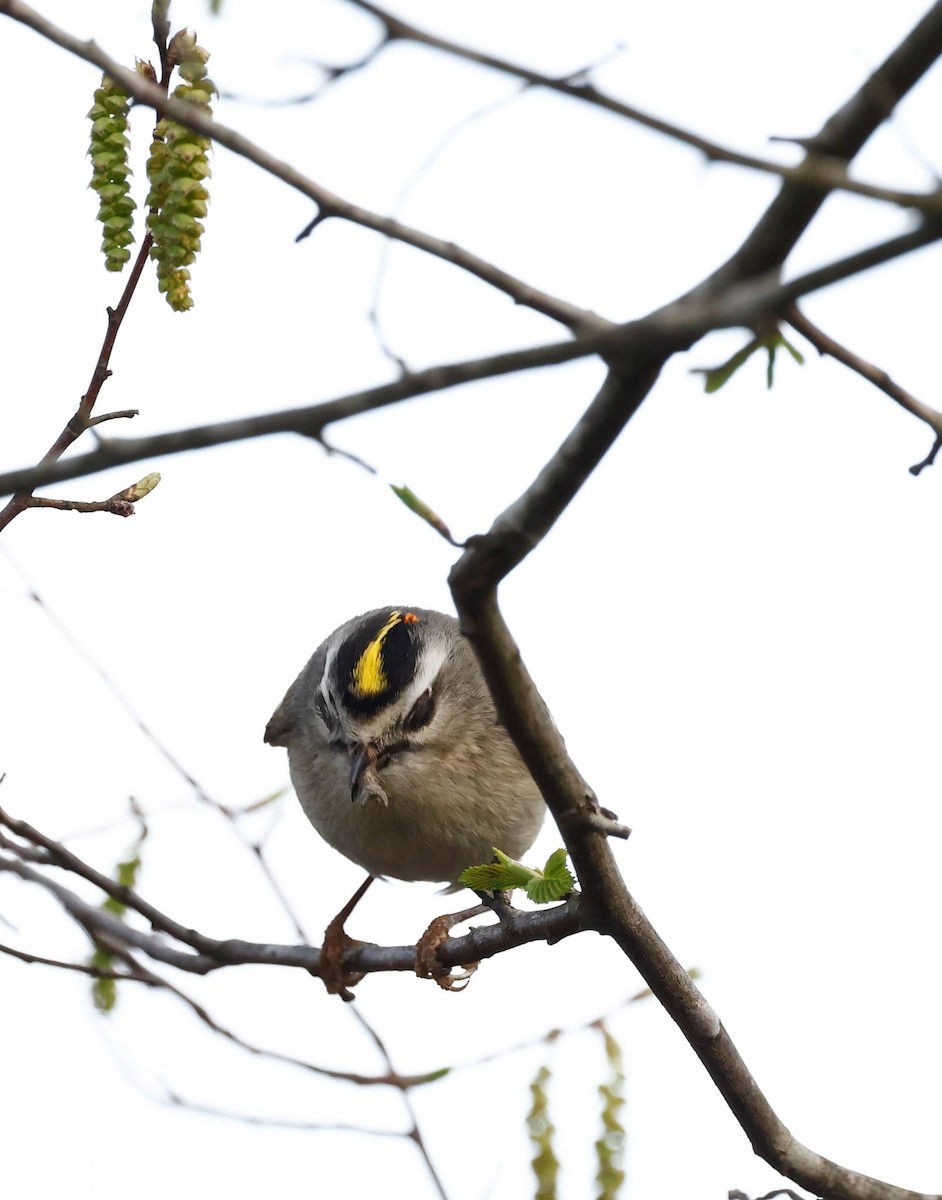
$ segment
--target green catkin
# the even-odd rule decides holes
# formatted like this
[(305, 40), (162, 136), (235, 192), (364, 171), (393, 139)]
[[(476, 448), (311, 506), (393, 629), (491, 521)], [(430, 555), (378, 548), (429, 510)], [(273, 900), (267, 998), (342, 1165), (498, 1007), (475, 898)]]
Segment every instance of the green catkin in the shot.
[[(150, 187), (147, 224), (154, 241), (150, 253), (157, 265), (158, 286), (175, 312), (192, 308), (189, 268), (200, 249), (209, 196), (205, 183), (211, 173), (208, 157), (211, 140), (167, 118), (156, 125), (147, 166)], [(216, 89), (206, 72), (207, 53), (186, 29), (172, 39), (169, 49), (183, 81), (173, 91), (174, 98), (194, 104), (209, 116), (212, 111), (210, 101)]]
[(136, 206), (130, 195), (130, 167), (128, 161), (128, 97), (108, 76), (103, 76), (101, 86), (94, 92), (94, 103), (88, 114), (92, 124), (89, 150), (93, 171), (90, 187), (99, 194), (98, 218), (103, 230), (102, 250), (107, 271), (120, 272), (130, 257), (129, 245), (133, 242), (133, 212)]
[(535, 1152), (531, 1162), (536, 1182), (535, 1200), (556, 1200), (560, 1164), (554, 1149), (555, 1128), (550, 1119), (546, 1087), (551, 1075), (548, 1067), (543, 1065), (530, 1085), (531, 1105), (527, 1117), (528, 1130)]
[(596, 1183), (597, 1187), (597, 1200), (616, 1200), (625, 1179), (623, 1167), (625, 1136), (622, 1114), (625, 1102), (624, 1091), (625, 1075), (620, 1045), (600, 1022), (597, 1027), (602, 1037), (610, 1073), (609, 1080), (598, 1088), (602, 1101), (602, 1132), (595, 1144), (597, 1163)]

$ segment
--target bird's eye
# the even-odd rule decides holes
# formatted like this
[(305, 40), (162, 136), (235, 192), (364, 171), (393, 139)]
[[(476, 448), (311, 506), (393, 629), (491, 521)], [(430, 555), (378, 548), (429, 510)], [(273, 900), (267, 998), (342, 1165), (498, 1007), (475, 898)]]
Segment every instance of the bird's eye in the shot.
[(403, 723), (406, 731), (414, 732), (428, 725), (434, 715), (436, 703), (433, 691), (429, 687), (416, 701)]
[(334, 723), (326, 701), (322, 694), (318, 694), (314, 702), (314, 709), (329, 731), (333, 728)]

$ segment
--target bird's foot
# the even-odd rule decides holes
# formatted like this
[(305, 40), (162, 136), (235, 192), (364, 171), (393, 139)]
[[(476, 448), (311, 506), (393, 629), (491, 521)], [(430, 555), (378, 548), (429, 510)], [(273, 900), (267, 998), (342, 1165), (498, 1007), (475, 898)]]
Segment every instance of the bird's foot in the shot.
[(353, 970), (345, 965), (344, 959), (348, 951), (370, 944), (350, 937), (346, 932), (342, 921), (335, 919), (326, 927), (320, 954), (320, 976), (329, 994), (338, 994), (346, 1003), (355, 999), (351, 988), (361, 981), (366, 972)]
[(349, 950), (372, 944), (352, 938), (345, 931), (345, 922), (372, 882), (370, 875), (342, 910), (334, 917), (325, 930), (320, 954), (319, 973), (329, 994), (338, 994), (346, 1003), (355, 999), (351, 988), (361, 981), (366, 973), (353, 970), (345, 965), (344, 958)]
[(487, 905), (481, 904), (455, 914), (447, 914), (434, 919), (416, 945), (415, 960), (415, 971), (420, 978), (433, 980), (445, 991), (463, 991), (478, 966), (477, 962), (462, 965), (457, 972), (439, 962), (437, 955), (439, 949), (447, 940), (453, 926), (489, 910)]

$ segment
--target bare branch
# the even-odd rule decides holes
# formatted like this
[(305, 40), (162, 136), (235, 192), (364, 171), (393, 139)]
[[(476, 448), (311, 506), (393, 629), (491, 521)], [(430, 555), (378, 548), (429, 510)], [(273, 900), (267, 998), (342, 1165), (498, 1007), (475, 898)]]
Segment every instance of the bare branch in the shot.
[[(402, 1100), (412, 1128), (405, 1135), (412, 1141), (421, 1157), (431, 1181), (441, 1200), (447, 1200), (447, 1194), (441, 1179), (432, 1161), (417, 1119), (414, 1106), (406, 1086), (401, 1089)], [(395, 1074), (391, 1058), (385, 1043), (371, 1023), (367, 1021), (360, 1009), (353, 1005), (347, 1005), (347, 1009), (373, 1042), (383, 1059), (391, 1076)]]
[[(639, 373), (634, 385), (648, 391), (664, 362), (675, 353), (686, 350), (707, 331), (736, 326), (750, 327), (780, 313), (792, 300), (942, 239), (942, 224), (925, 225), (780, 284), (775, 271), (717, 293), (698, 289), (642, 319), (566, 341), (427, 369), (390, 383), (308, 407), (284, 410), (144, 437), (101, 440), (97, 450), (54, 463), (0, 474), (0, 494), (72, 479), (133, 462), (285, 432), (299, 433), (323, 444), (323, 431), (331, 423), (414, 397), (480, 379), (566, 362), (596, 354)], [(601, 455), (625, 423), (621, 421)]]
[(89, 419), (86, 424), (88, 428), (116, 419), (129, 419), (139, 415), (139, 409), (130, 409), (126, 410), (120, 410), (96, 416)]
[[(919, 1195), (839, 1166), (799, 1143), (771, 1108), (716, 1015), (652, 927), (625, 886), (607, 841), (590, 820), (599, 809), (592, 791), (572, 761), (498, 608), (497, 585), (542, 539), (647, 394), (664, 362), (662, 345), (615, 367), (589, 409), (527, 491), (498, 518), (487, 535), (471, 540), (449, 579), (463, 630), (472, 641), (501, 718), (543, 794), (566, 841), (594, 926), (616, 940), (686, 1037), (758, 1153), (777, 1169), (815, 1193), (841, 1200), (914, 1200)], [(849, 159), (942, 51), (942, 3), (937, 5), (847, 104), (827, 124), (815, 144), (825, 152)], [(768, 271), (776, 273), (826, 197), (787, 183), (732, 259), (672, 308), (686, 310), (692, 300), (716, 297), (729, 313), (731, 282), (753, 280), (737, 298), (745, 306), (763, 290)], [(939, 234), (925, 227), (894, 241), (893, 251)], [(797, 294), (811, 281), (817, 287), (832, 268), (823, 268), (785, 287)], [(886, 243), (852, 257), (871, 264), (892, 246)]]
[(0, 944), (0, 953), (16, 959), (24, 963), (43, 965), (67, 971), (79, 973), (98, 979), (121, 981), (125, 980), (144, 983), (150, 986), (163, 986), (160, 982), (148, 974), (131, 974), (125, 971), (119, 971), (56, 959), (26, 952), (4, 944)]
[(172, 1107), (257, 1127), (272, 1128), (304, 1132), (349, 1133), (378, 1137), (397, 1138), (407, 1138), (411, 1136), (409, 1131), (394, 1130), (377, 1127), (368, 1127), (345, 1123), (317, 1122), (265, 1116), (255, 1113), (239, 1112), (186, 1099), (169, 1090), (165, 1097), (155, 1096), (150, 1097)]
[[(40, 461), (41, 468), (59, 460), (64, 453), (93, 423), (91, 414), (103, 384), (111, 374), (109, 363), (117, 336), (147, 259), (152, 241), (150, 233), (144, 237), (116, 309), (108, 309), (108, 318), (104, 338), (88, 389), (81, 399), (77, 409), (57, 438)], [(27, 507), (57, 507), (61, 506), (32, 501), (30, 486), (26, 486), (15, 493), (0, 513), (0, 532)], [(119, 515), (126, 516), (133, 514), (133, 507), (129, 511), (118, 508), (104, 508)], [(125, 414), (109, 414), (99, 420), (106, 420), (118, 415), (130, 415), (130, 411)], [(93, 508), (78, 511), (101, 511)], [(68, 507), (78, 507), (78, 501)], [(117, 496), (110, 499), (117, 502)]]
[(29, 495), (25, 502), (25, 508), (44, 508), (87, 513), (94, 512), (106, 512), (123, 517), (133, 516), (135, 512), (134, 504), (151, 490), (154, 485), (142, 486), (146, 481), (141, 481), (122, 490), (105, 500), (92, 502), (40, 497)]
[[(254, 943), (236, 939), (216, 940), (185, 926), (156, 909), (131, 889), (118, 884), (42, 833), (0, 810), (0, 823), (48, 851), (54, 864), (87, 880), (124, 907), (144, 917), (154, 929), (191, 949), (181, 950), (155, 934), (147, 934), (81, 899), (77, 894), (16, 857), (0, 858), (0, 871), (14, 874), (51, 892), (70, 915), (96, 940), (133, 947), (154, 959), (190, 973), (205, 974), (227, 966), (250, 963), (302, 968), (314, 975), (320, 975), (320, 952), (317, 947)], [(556, 907), (517, 915), (513, 920), (472, 929), (461, 937), (447, 939), (437, 951), (438, 962), (448, 968), (492, 957), (521, 945), (543, 940), (552, 943), (591, 928), (578, 897)], [(343, 957), (343, 965), (353, 971), (367, 973), (391, 971), (415, 972), (415, 946), (384, 947), (366, 944), (353, 946)], [(18, 849), (7, 840), (7, 844), (16, 854)]]
[[(812, 167), (820, 154), (848, 163), (891, 114), (899, 102), (934, 64), (942, 51), (942, 4), (937, 0), (923, 18), (854, 94), (807, 144), (811, 147), (802, 165)], [(695, 291), (715, 292), (730, 282), (760, 275), (769, 270), (778, 270), (827, 198), (827, 189), (817, 191), (793, 180), (787, 181), (737, 251)]]
[(434, 367), (408, 375), (390, 383), (308, 407), (283, 410), (252, 417), (207, 425), (144, 438), (103, 439), (96, 450), (62, 461), (0, 475), (0, 496), (21, 489), (75, 478), (127, 463), (289, 431), (320, 441), (324, 430), (331, 423), (404, 400), (481, 379), (572, 361), (596, 353), (605, 343), (604, 333)]
[(824, 332), (794, 305), (785, 313), (785, 318), (791, 326), (811, 343), (821, 355), (828, 355), (851, 369), (887, 395), (908, 412), (929, 425), (935, 435), (935, 442), (929, 458), (909, 469), (914, 474), (919, 474), (922, 469), (933, 461), (942, 437), (942, 413), (921, 401), (892, 380), (885, 371), (843, 346)]
[(942, 188), (923, 193), (885, 187), (851, 179), (847, 173), (845, 155), (834, 151), (820, 142), (820, 138), (774, 139), (800, 145), (809, 153), (801, 164), (793, 166), (734, 150), (604, 93), (583, 78), (591, 67), (563, 77), (555, 77), (501, 57), (481, 52), (419, 28), (367, 0), (347, 0), (354, 6), (376, 17), (384, 27), (386, 43), (394, 39), (409, 41), (488, 68), (520, 80), (528, 87), (539, 87), (588, 104), (622, 117), (700, 152), (710, 162), (721, 162), (773, 175), (802, 188), (844, 191), (933, 215), (942, 214)]

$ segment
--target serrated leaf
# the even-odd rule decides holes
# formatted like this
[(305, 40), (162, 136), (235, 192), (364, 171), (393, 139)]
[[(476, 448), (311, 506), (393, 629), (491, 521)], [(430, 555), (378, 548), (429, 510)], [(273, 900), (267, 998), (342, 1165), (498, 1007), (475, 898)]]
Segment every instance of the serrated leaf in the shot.
[(473, 890), (502, 891), (526, 887), (533, 877), (529, 871), (517, 864), (492, 863), (469, 867), (459, 876), (458, 882)]
[(526, 892), (529, 899), (537, 904), (547, 904), (561, 899), (572, 891), (572, 878), (570, 875), (567, 883), (555, 879), (535, 878), (528, 882), (526, 886)]
[(562, 846), (550, 855), (543, 869), (543, 875), (547, 878), (562, 879), (568, 880), (569, 884), (574, 884), (574, 879), (567, 867), (567, 850)]
[(553, 852), (549, 857), (542, 871), (535, 873), (535, 878), (526, 885), (527, 896), (535, 903), (546, 904), (563, 898), (572, 892), (575, 882), (574, 877), (567, 866), (567, 850), (563, 847)]

